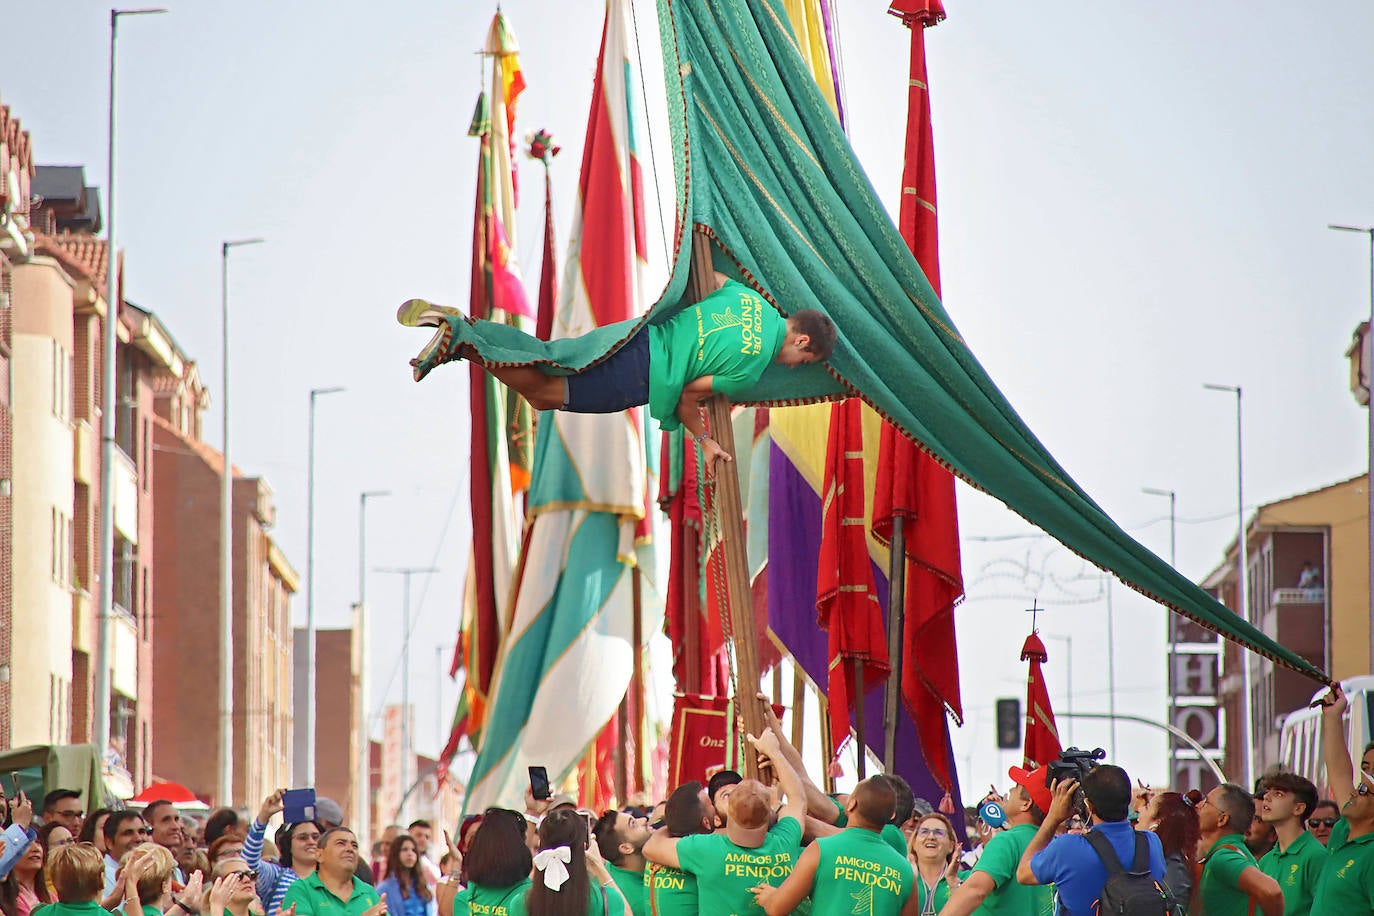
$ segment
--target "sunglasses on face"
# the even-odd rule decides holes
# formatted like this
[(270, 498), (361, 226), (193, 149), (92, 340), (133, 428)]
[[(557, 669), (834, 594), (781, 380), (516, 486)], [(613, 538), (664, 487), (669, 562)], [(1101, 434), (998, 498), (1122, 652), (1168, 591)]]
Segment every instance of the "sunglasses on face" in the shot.
[(1324, 818), (1312, 818), (1307, 821), (1308, 828), (1314, 830), (1323, 827), (1331, 830), (1337, 822), (1339, 818), (1331, 817)]

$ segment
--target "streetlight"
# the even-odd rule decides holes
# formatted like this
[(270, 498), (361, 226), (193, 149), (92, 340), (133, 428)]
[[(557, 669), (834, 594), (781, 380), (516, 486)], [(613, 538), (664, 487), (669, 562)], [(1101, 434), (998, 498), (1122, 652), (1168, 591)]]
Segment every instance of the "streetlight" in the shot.
[(228, 804), (233, 798), (233, 737), (233, 662), (232, 547), (232, 464), (230, 454), (229, 418), (229, 253), (232, 248), (263, 243), (261, 237), (221, 242), (222, 381), (221, 396), (223, 471), (221, 477), (221, 553), (219, 574), (220, 604), (220, 704), (218, 780), (217, 793), (220, 802)]
[(353, 819), (357, 827), (359, 837), (366, 841), (370, 836), (370, 808), (369, 802), (370, 779), (370, 752), (368, 734), (367, 696), (368, 648), (368, 618), (366, 600), (366, 509), (368, 499), (390, 496), (390, 491), (383, 490), (361, 491), (359, 499), (359, 588), (358, 607), (360, 656), (359, 689), (359, 723), (360, 745), (359, 778), (356, 793), (356, 811)]
[[(1374, 603), (1374, 394), (1367, 396), (1368, 418), (1368, 452), (1370, 481), (1366, 488), (1370, 510), (1368, 522), (1370, 535), (1369, 566), (1370, 601)], [(1360, 227), (1329, 223), (1328, 228), (1337, 231), (1361, 233), (1369, 236), (1371, 248), (1370, 303), (1369, 327), (1366, 333), (1366, 353), (1371, 352), (1370, 348), (1374, 339), (1374, 227)], [(1368, 357), (1362, 360), (1365, 371), (1365, 383), (1374, 392), (1374, 368), (1369, 365)], [(1369, 637), (1370, 665), (1374, 667), (1374, 620), (1372, 620)]]
[[(1236, 454), (1238, 545), (1238, 569), (1237, 573), (1239, 614), (1242, 620), (1250, 622), (1248, 595), (1248, 548), (1244, 518), (1243, 475), (1242, 387), (1211, 384), (1203, 384), (1204, 389), (1234, 394), (1236, 402)], [(1247, 781), (1253, 778), (1254, 769), (1252, 680), (1249, 650), (1242, 647), (1241, 663), (1242, 683), (1242, 741), (1244, 749), (1245, 777)]]
[[(401, 717), (402, 721), (401, 751), (402, 757), (400, 785), (408, 785), (410, 762), (413, 755), (411, 748), (409, 695), (410, 633), (410, 584), (412, 575), (438, 573), (438, 568), (399, 567), (384, 567), (374, 570), (381, 573), (402, 575), (404, 580), (403, 591), (403, 620), (402, 683)], [(395, 817), (400, 820), (400, 808)]]
[[(1170, 547), (1169, 561), (1171, 566), (1176, 568), (1176, 491), (1161, 488), (1141, 487), (1142, 494), (1169, 498), (1169, 525)], [(1176, 655), (1174, 633), (1174, 617), (1171, 612), (1168, 616), (1167, 634), (1168, 644), (1167, 651), (1169, 712), (1170, 722), (1174, 719), (1176, 695), (1174, 688), (1174, 672), (1176, 661)], [(1177, 758), (1174, 744), (1171, 738), (1169, 754), (1170, 776), (1171, 782), (1176, 771)]]
[(101, 415), (101, 457), (99, 535), (100, 572), (99, 576), (96, 663), (93, 704), (93, 740), (102, 759), (109, 748), (112, 680), (111, 623), (113, 615), (114, 560), (114, 473), (116, 442), (115, 414), (116, 400), (116, 348), (119, 313), (120, 267), (117, 247), (115, 182), (116, 168), (116, 42), (118, 17), (166, 13), (163, 7), (110, 11), (110, 42), (107, 119), (107, 174), (106, 183), (107, 275), (103, 349)]
[(309, 440), (308, 451), (307, 588), (306, 653), (307, 658), (305, 719), (304, 723), (306, 751), (302, 785), (315, 786), (316, 659), (313, 575), (314, 571), (314, 494), (315, 414), (317, 397), (345, 391), (340, 385), (326, 388), (310, 389), (310, 398), (308, 433)]

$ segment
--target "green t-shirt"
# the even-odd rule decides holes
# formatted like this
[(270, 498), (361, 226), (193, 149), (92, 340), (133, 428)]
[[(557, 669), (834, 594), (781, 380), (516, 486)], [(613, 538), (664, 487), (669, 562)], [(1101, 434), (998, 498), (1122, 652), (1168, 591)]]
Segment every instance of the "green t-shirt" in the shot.
[(1017, 881), (1016, 874), (1022, 854), (1038, 830), (1033, 824), (1022, 824), (997, 833), (986, 843), (973, 872), (985, 872), (994, 882), (994, 890), (975, 912), (984, 916), (1051, 916), (1054, 906), (1053, 886), (1046, 885), (1022, 885)]
[(677, 841), (677, 853), (682, 869), (697, 877), (700, 916), (757, 916), (763, 911), (755, 902), (751, 889), (763, 882), (778, 887), (791, 872), (800, 852), (801, 824), (788, 815), (771, 828), (761, 846), (752, 849), (736, 845), (724, 834), (708, 834), (683, 837)]
[(323, 883), (317, 871), (294, 882), (283, 899), (281, 909), (285, 910), (294, 905), (296, 916), (358, 916), (378, 903), (380, 899), (374, 888), (355, 876), (352, 880), (352, 889), (346, 902), (335, 896)]
[(613, 881), (623, 897), (629, 903), (633, 916), (649, 916), (647, 893), (645, 882), (644, 872), (625, 869), (608, 862), (606, 866)]
[(527, 878), (517, 884), (501, 887), (492, 887), (471, 883), (455, 895), (453, 908), (454, 916), (519, 916), (526, 916), (525, 898), (532, 881)]
[(698, 909), (698, 887), (696, 878), (686, 872), (666, 866), (650, 863), (646, 868), (643, 877), (650, 916), (696, 916)]
[[(952, 891), (942, 873), (935, 886), (933, 911), (938, 914), (948, 901)], [(925, 912), (927, 897), (931, 891), (917, 870), (915, 874), (915, 892), (917, 896), (917, 904), (920, 912)]]
[[(881, 832), (881, 838), (905, 858), (907, 854), (907, 838), (895, 824), (885, 824)], [(847, 814), (837, 798), (830, 796), (831, 800), (836, 806), (838, 813), (833, 825), (842, 829), (847, 827)]]
[(712, 376), (712, 391), (734, 399), (756, 383), (780, 350), (786, 336), (786, 320), (770, 303), (752, 289), (732, 279), (716, 291), (662, 324), (649, 327), (649, 411), (666, 432), (681, 427), (676, 412), (685, 385), (698, 378)]
[(1311, 912), (1315, 916), (1357, 916), (1374, 913), (1374, 832), (1350, 840), (1350, 824), (1343, 816), (1333, 828), (1327, 847), (1328, 854), (1314, 895)]
[(849, 916), (854, 913), (870, 916), (898, 916), (913, 888), (913, 871), (910, 863), (877, 833), (863, 828), (848, 828), (837, 834), (816, 840), (819, 856), (812, 898), (814, 916)]
[(1197, 898), (1203, 912), (1209, 916), (1248, 916), (1250, 909), (1250, 900), (1247, 894), (1239, 890), (1239, 879), (1245, 869), (1258, 864), (1246, 846), (1244, 836), (1240, 834), (1230, 834), (1219, 838), (1211, 847), (1203, 860), (1203, 867), (1197, 890)]
[(1258, 866), (1262, 872), (1275, 880), (1282, 889), (1285, 900), (1285, 916), (1308, 916), (1312, 911), (1313, 896), (1328, 854), (1326, 848), (1305, 829), (1286, 849), (1281, 851), (1277, 845), (1259, 860)]
[(57, 902), (39, 905), (32, 910), (31, 916), (36, 916), (41, 913), (45, 916), (108, 916), (97, 900), (77, 903), (65, 903)]

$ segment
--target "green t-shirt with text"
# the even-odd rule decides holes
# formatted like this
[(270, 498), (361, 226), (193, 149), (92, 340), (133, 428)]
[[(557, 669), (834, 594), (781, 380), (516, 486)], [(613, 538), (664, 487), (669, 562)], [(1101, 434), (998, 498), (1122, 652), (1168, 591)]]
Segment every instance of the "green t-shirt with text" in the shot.
[(644, 872), (625, 869), (608, 862), (606, 867), (614, 883), (630, 906), (632, 916), (648, 916), (648, 903)]
[(800, 852), (801, 824), (788, 815), (769, 830), (763, 843), (756, 848), (741, 847), (729, 840), (725, 834), (708, 834), (683, 837), (677, 841), (677, 853), (682, 869), (697, 877), (700, 916), (759, 916), (763, 911), (755, 902), (751, 889), (763, 882), (778, 887), (791, 872)]
[(863, 828), (848, 828), (837, 834), (816, 840), (819, 858), (812, 895), (814, 916), (898, 916), (913, 888), (913, 871), (909, 862), (892, 848), (878, 833)]
[(1327, 857), (1327, 849), (1311, 834), (1305, 830), (1282, 852), (1277, 845), (1259, 860), (1258, 866), (1262, 872), (1275, 880), (1282, 890), (1285, 901), (1284, 916), (1309, 916), (1312, 912), (1313, 895)]
[(1054, 905), (1053, 887), (1022, 885), (1017, 881), (1016, 873), (1023, 852), (1037, 832), (1037, 828), (1030, 824), (1023, 824), (998, 832), (988, 841), (972, 872), (985, 872), (994, 882), (994, 889), (975, 912), (984, 916), (1052, 916)]
[(652, 863), (648, 863), (643, 878), (650, 916), (696, 916), (698, 909), (698, 885), (694, 876), (678, 869)]
[(649, 411), (665, 431), (677, 429), (681, 424), (676, 412), (685, 385), (698, 378), (712, 376), (712, 391), (734, 399), (756, 383), (779, 352), (786, 336), (786, 320), (768, 301), (746, 285), (730, 279), (716, 291), (660, 325), (649, 327)]
[(1374, 833), (1366, 834), (1353, 840), (1349, 839), (1350, 827), (1348, 820), (1342, 817), (1333, 828), (1327, 847), (1328, 854), (1319, 879), (1311, 910), (1313, 916), (1365, 916), (1374, 913)]
[(1246, 846), (1244, 836), (1240, 834), (1232, 834), (1221, 837), (1213, 844), (1203, 860), (1203, 866), (1197, 889), (1197, 897), (1203, 912), (1209, 916), (1249, 916), (1250, 902), (1248, 895), (1239, 889), (1239, 879), (1245, 869), (1258, 864)]
[(454, 916), (526, 916), (525, 898), (532, 881), (527, 878), (517, 884), (501, 887), (492, 887), (471, 883), (455, 895), (453, 908)]

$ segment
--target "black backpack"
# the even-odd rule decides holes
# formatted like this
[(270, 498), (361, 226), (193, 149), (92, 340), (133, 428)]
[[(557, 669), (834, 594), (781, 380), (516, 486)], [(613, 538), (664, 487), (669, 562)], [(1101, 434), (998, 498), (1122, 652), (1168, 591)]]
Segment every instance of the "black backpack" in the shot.
[(1094, 905), (1094, 913), (1104, 916), (1174, 916), (1185, 912), (1171, 893), (1151, 876), (1149, 864), (1149, 847), (1147, 835), (1135, 830), (1135, 847), (1133, 864), (1129, 872), (1122, 864), (1109, 839), (1098, 830), (1088, 831), (1085, 837), (1105, 866), (1108, 875), (1099, 898)]

